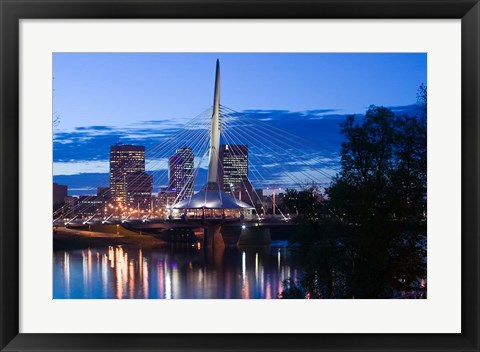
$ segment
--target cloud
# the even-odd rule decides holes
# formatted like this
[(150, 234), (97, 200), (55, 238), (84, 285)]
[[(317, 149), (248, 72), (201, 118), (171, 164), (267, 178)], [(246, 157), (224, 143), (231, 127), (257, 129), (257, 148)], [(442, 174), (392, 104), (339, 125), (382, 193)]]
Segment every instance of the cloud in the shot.
[[(328, 108), (302, 111), (274, 110), (249, 110), (241, 112), (229, 111), (223, 106), (222, 129), (228, 131), (222, 134), (221, 143), (249, 145), (249, 160), (250, 176), (256, 188), (275, 183), (286, 185), (307, 181), (314, 173), (319, 180), (329, 180), (340, 168), (340, 155), (341, 145), (344, 139), (340, 132), (339, 122), (345, 118), (347, 114), (341, 114), (341, 110)], [(209, 146), (209, 132), (210, 116), (207, 112), (184, 129), (178, 120), (144, 120), (136, 125), (120, 126), (82, 126), (69, 131), (56, 131), (53, 142), (54, 152), (54, 177), (61, 176), (70, 180), (80, 188), (85, 189), (99, 185), (108, 185), (109, 155), (110, 146), (118, 142), (145, 146), (147, 157), (147, 171), (153, 173), (155, 187), (168, 184), (168, 157), (174, 153), (177, 148), (186, 146), (194, 149), (195, 165), (198, 166)], [(206, 181), (208, 154), (202, 162), (195, 185), (195, 189), (200, 189)], [(397, 114), (414, 114), (416, 110), (415, 105), (389, 107)], [(98, 184), (95, 180), (103, 177), (104, 183)], [(84, 184), (79, 184), (78, 178), (85, 179)], [(357, 113), (356, 117), (362, 119), (363, 115)], [(101, 175), (93, 178), (87, 175)]]
[(109, 162), (105, 160), (106, 161), (92, 160), (81, 160), (79, 161), (73, 160), (66, 162), (53, 162), (53, 176), (62, 175), (79, 175), (79, 170), (83, 170), (80, 174), (83, 173), (105, 173), (109, 171)]
[(178, 122), (177, 122), (173, 120), (165, 119), (163, 120), (148, 120), (140, 121), (140, 124), (151, 125), (160, 125), (171, 124), (178, 125)]
[(309, 115), (318, 115), (338, 111), (338, 109), (317, 109), (315, 110), (306, 110), (305, 113)]
[[(313, 115), (308, 118), (311, 120), (322, 120), (326, 119), (335, 120), (341, 120), (345, 119), (346, 115), (344, 114), (319, 114), (317, 115)], [(364, 115), (355, 114), (351, 114), (350, 115), (358, 116), (362, 116)]]
[(396, 115), (407, 115), (414, 116), (418, 114), (420, 112), (419, 109), (418, 105), (414, 104), (410, 104), (412, 105), (400, 106), (389, 106), (388, 108), (393, 111)]
[(64, 185), (68, 185), (69, 193), (72, 194), (83, 194), (87, 193), (90, 194), (95, 193), (91, 191), (97, 187), (104, 186), (109, 184), (109, 173), (81, 173), (83, 174), (69, 175), (53, 175), (53, 181)]
[(257, 114), (286, 114), (291, 112), (288, 110), (263, 110), (249, 109), (241, 112), (240, 112), (241, 114), (245, 113), (250, 114), (250, 113)]
[(78, 131), (109, 131), (113, 130), (113, 128), (109, 126), (89, 126), (85, 127), (75, 127), (75, 130)]

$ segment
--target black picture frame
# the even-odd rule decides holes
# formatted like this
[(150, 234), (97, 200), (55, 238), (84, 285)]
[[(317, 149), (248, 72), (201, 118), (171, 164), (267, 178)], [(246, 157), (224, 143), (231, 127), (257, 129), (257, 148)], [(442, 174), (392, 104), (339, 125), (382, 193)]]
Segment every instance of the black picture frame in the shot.
[[(478, 0), (259, 0), (198, 0), (98, 0), (0, 0), (1, 31), (0, 52), (1, 61), (0, 172), (0, 256), (1, 260), (0, 295), (0, 347), (2, 351), (46, 351), (53, 350), (100, 351), (104, 350), (133, 351), (147, 350), (172, 351), (228, 350), (235, 351), (251, 350), (304, 351), (363, 351), (367, 350), (404, 351), (479, 351), (479, 223), (478, 219), (480, 135), (479, 125), (480, 73), (480, 5)], [(19, 334), (19, 106), (19, 20), (24, 18), (54, 19), (97, 18), (107, 19), (144, 18), (300, 18), (381, 18), (385, 19), (406, 18), (448, 18), (461, 19), (462, 109), (462, 277), (462, 334), (77, 334)]]

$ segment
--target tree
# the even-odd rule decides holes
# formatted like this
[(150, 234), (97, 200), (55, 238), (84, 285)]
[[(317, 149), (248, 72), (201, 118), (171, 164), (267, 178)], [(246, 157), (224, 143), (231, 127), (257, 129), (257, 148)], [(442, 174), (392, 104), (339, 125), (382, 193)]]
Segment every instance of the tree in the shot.
[(348, 293), (355, 297), (375, 298), (380, 297), (389, 297), (397, 291), (412, 290), (418, 278), (425, 276), (426, 204), (426, 123), (417, 117), (397, 116), (389, 109), (372, 106), (368, 110), (362, 123), (356, 123), (353, 117), (349, 117), (341, 126), (347, 141), (342, 145), (342, 171), (333, 181), (327, 192), (332, 210), (343, 217), (339, 227), (344, 234), (344, 244), (351, 256), (352, 265), (346, 274), (348, 278)]
[(422, 83), (419, 87), (417, 91), (417, 107), (420, 112), (420, 117), (422, 120), (426, 120), (427, 114), (427, 89), (426, 85)]
[(338, 270), (340, 256), (335, 231), (328, 227), (331, 222), (329, 208), (325, 206), (325, 202), (322, 198), (316, 186), (309, 186), (302, 191), (287, 190), (284, 202), (290, 210), (294, 209), (296, 213), (297, 230), (290, 239), (291, 251), (302, 266), (302, 275), (299, 291), (295, 289), (298, 287), (290, 281), (284, 282), (284, 293), (281, 298), (292, 296), (295, 292), (301, 292), (311, 298), (340, 298), (344, 295), (339, 291), (342, 272)]
[(279, 297), (285, 299), (300, 299), (305, 298), (305, 294), (301, 288), (297, 286), (293, 279), (289, 278), (290, 279), (283, 280), (282, 283), (283, 288), (281, 293)]
[(328, 298), (335, 297), (375, 298), (393, 297), (400, 292), (418, 288), (418, 280), (426, 276), (426, 215), (427, 168), (426, 89), (422, 84), (418, 94), (419, 116), (396, 116), (389, 108), (371, 106), (362, 120), (358, 121), (352, 115), (341, 123), (341, 132), (345, 137), (341, 152), (341, 171), (333, 180), (326, 192), (327, 201), (319, 201), (314, 189), (309, 188), (302, 191), (287, 191), (286, 206), (299, 212), (296, 220), (302, 225), (302, 230), (291, 240), (293, 252), (297, 254), (304, 270), (301, 287), (306, 294), (313, 298), (318, 297)]
[(54, 129), (56, 126), (57, 128), (60, 123), (60, 117), (56, 112), (53, 117), (53, 120), (52, 122)]

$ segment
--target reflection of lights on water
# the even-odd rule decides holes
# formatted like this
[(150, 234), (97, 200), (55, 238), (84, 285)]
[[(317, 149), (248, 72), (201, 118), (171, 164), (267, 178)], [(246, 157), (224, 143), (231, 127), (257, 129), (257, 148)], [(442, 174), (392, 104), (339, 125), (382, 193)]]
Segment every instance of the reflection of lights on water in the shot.
[(251, 298), (250, 297), (250, 291), (248, 278), (245, 276), (247, 276), (246, 267), (246, 253), (247, 252), (243, 251), (242, 256), (242, 298), (247, 299)]
[(159, 262), (161, 261), (157, 262), (157, 284), (158, 296), (159, 298), (163, 298), (164, 296), (164, 292), (165, 288), (164, 283), (164, 277), (163, 262)]
[(70, 260), (69, 255), (66, 251), (64, 254), (64, 279), (65, 285), (66, 297), (69, 298), (70, 296)]
[(107, 292), (108, 278), (108, 274), (107, 270), (108, 264), (108, 258), (106, 254), (105, 253), (102, 257), (102, 281), (103, 295), (106, 296)]
[(265, 283), (265, 276), (264, 267), (262, 263), (259, 263), (259, 270), (260, 286), (262, 289), (262, 293), (263, 295), (263, 290)]
[(266, 285), (266, 291), (265, 298), (267, 299), (271, 299), (271, 287), (270, 282), (271, 281), (267, 280)]
[(245, 299), (250, 299), (250, 291), (248, 278), (245, 282), (245, 288), (242, 292), (244, 300)]
[(131, 259), (129, 263), (129, 288), (130, 288), (129, 292), (130, 298), (134, 298), (135, 278), (135, 272), (134, 270), (135, 264), (133, 259)]
[[(63, 297), (116, 298), (144, 298), (154, 297), (171, 299), (176, 298), (211, 297), (215, 295), (225, 298), (246, 298), (250, 296), (254, 298), (276, 298), (282, 279), (289, 277), (297, 279), (298, 273), (294, 266), (289, 267), (289, 255), (283, 248), (274, 247), (271, 254), (261, 252), (257, 249), (250, 252), (250, 265), (247, 273), (246, 251), (238, 250), (235, 254), (237, 261), (228, 263), (233, 269), (220, 277), (212, 273), (216, 269), (197, 264), (199, 259), (205, 258), (203, 252), (188, 252), (185, 257), (172, 255), (168, 252), (143, 253), (143, 250), (137, 247), (131, 251), (124, 246), (111, 246), (103, 249), (91, 249), (75, 250), (73, 254), (66, 251), (57, 256), (57, 272), (62, 274), (55, 283), (55, 292), (63, 288)], [(277, 249), (276, 258), (280, 270), (276, 272), (274, 262), (269, 265), (269, 260), (265, 261), (264, 256), (275, 260), (275, 248)], [(203, 250), (203, 243), (195, 241), (194, 246)], [(95, 273), (92, 269), (96, 255)], [(241, 262), (237, 259), (241, 256)], [(110, 269), (112, 261), (114, 265)]]
[(140, 280), (144, 279), (143, 278), (143, 273), (142, 269), (143, 257), (141, 247), (139, 250), (139, 255), (138, 253), (139, 259), (138, 258), (139, 268), (139, 272)]
[(279, 275), (281, 274), (279, 274), (277, 282), (278, 282), (278, 286), (277, 290), (279, 290), (276, 292), (281, 293), (283, 288), (282, 285), (282, 277)]
[(82, 272), (83, 282), (84, 292), (87, 292), (88, 276), (88, 260), (87, 256), (83, 250), (82, 253)]
[(204, 274), (203, 276), (203, 271), (201, 268), (198, 272), (198, 281), (199, 283), (203, 282)]
[(243, 251), (242, 256), (242, 287), (245, 288), (246, 274), (246, 255), (245, 251)]
[(165, 298), (167, 299), (171, 299), (171, 280), (169, 275), (167, 275), (165, 279)]
[(97, 275), (99, 275), (100, 271), (100, 252), (97, 251), (96, 253), (97, 263), (97, 267), (96, 272), (97, 270)]
[(200, 250), (201, 250), (201, 243), (199, 242), (197, 242), (197, 249)]
[(114, 268), (114, 251), (112, 246), (109, 246), (108, 251), (108, 259), (110, 262), (110, 267), (113, 268)]
[(281, 253), (279, 248), (277, 254), (278, 269), (280, 269), (281, 257)]
[(115, 259), (116, 257), (115, 267), (117, 286), (117, 298), (122, 300), (123, 296), (124, 283), (123, 264), (123, 250), (121, 247), (117, 247), (116, 249), (115, 247)]
[(92, 252), (90, 248), (88, 248), (87, 254), (88, 266), (89, 284), (91, 283), (92, 267)]
[(257, 283), (258, 281), (258, 251), (255, 255), (255, 276)]
[(148, 298), (149, 289), (148, 284), (148, 263), (146, 258), (143, 258), (143, 282), (144, 298)]
[(123, 259), (122, 266), (123, 264), (123, 278), (125, 285), (127, 284), (128, 280), (128, 254), (125, 252)]
[(177, 293), (181, 292), (181, 287), (180, 283), (181, 279), (180, 270), (176, 267), (174, 268), (172, 268), (171, 275), (171, 298), (176, 298), (177, 296), (178, 298)]
[(171, 291), (172, 289), (170, 271), (168, 267), (166, 261), (164, 265), (165, 277), (165, 297), (166, 299), (170, 299), (172, 298)]

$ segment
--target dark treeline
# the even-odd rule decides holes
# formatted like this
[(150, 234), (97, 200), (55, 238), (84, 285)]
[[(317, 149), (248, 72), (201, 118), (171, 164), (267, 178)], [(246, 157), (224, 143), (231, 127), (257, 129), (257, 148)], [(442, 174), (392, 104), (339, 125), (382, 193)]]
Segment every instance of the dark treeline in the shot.
[(341, 124), (341, 132), (345, 138), (341, 152), (341, 170), (325, 191), (325, 197), (320, 197), (315, 186), (307, 187), (302, 191), (288, 190), (285, 200), (287, 206), (298, 213), (297, 220), (301, 229), (291, 241), (292, 253), (301, 261), (304, 271), (300, 282), (284, 281), (283, 298), (388, 298), (407, 292), (426, 290), (426, 282), (420, 279), (426, 278), (427, 204), (427, 101), (426, 88), (423, 84), (418, 91), (418, 114), (414, 116), (396, 116), (390, 109), (371, 105), (361, 122), (349, 115)]

